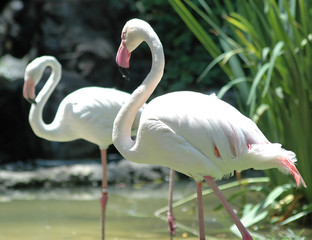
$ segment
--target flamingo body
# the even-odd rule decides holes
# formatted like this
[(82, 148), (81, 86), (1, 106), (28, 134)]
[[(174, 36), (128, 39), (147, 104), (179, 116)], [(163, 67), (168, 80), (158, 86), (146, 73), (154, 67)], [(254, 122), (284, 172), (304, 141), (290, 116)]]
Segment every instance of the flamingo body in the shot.
[[(270, 143), (253, 121), (243, 115), (233, 107), (225, 102), (219, 99), (213, 94), (209, 95), (193, 92), (186, 91), (170, 93), (154, 99), (146, 106), (142, 114), (140, 124), (137, 135), (137, 140), (132, 150), (141, 153), (140, 156), (129, 160), (154, 164), (158, 164), (172, 168), (198, 180), (202, 180), (204, 176), (212, 176), (216, 179), (220, 179), (224, 176), (231, 175), (234, 170), (244, 170), (249, 168), (260, 169), (278, 168), (279, 170), (297, 175), (292, 171), (296, 158), (293, 152), (282, 149), (280, 144), (274, 143)], [(302, 182), (300, 178), (295, 178), (298, 186)], [(160, 147), (162, 151), (158, 150)]]
[(293, 174), (298, 187), (300, 184), (306, 186), (300, 174), (294, 165), (296, 158), (294, 153), (281, 148), (279, 143), (270, 143), (253, 122), (227, 103), (219, 99), (213, 94), (208, 96), (200, 93), (192, 92), (174, 92), (156, 98), (146, 105), (141, 116), (136, 139), (131, 139), (131, 125), (135, 119), (135, 115), (140, 108), (148, 99), (162, 78), (165, 63), (162, 45), (157, 35), (149, 24), (139, 19), (132, 19), (125, 24), (121, 36), (122, 41), (116, 56), (116, 62), (123, 69), (128, 68), (131, 54), (144, 40), (151, 49), (152, 57), (152, 67), (149, 73), (139, 87), (133, 92), (129, 101), (124, 104), (115, 118), (113, 132), (113, 143), (122, 155), (129, 160), (144, 163), (163, 165), (195, 178), (197, 185), (200, 239), (205, 239), (202, 200), (201, 183), (203, 179), (208, 183), (222, 203), (241, 233), (243, 239), (248, 240), (252, 238), (218, 188), (213, 179), (219, 179), (224, 176), (232, 174), (234, 170), (242, 170), (250, 168), (262, 169), (277, 168), (283, 172)]
[[(114, 120), (123, 103), (130, 99), (130, 94), (111, 88), (91, 87), (87, 87), (79, 89), (68, 95), (62, 100), (59, 106), (54, 120), (49, 124), (44, 123), (42, 116), (43, 109), (45, 105), (61, 78), (61, 65), (53, 56), (42, 56), (29, 63), (25, 72), (25, 80), (23, 92), (24, 98), (35, 102), (37, 104), (32, 104), (29, 115), (29, 122), (35, 134), (40, 137), (52, 141), (64, 142), (71, 141), (78, 139), (84, 139), (99, 146), (100, 149), (106, 149), (112, 142), (112, 129)], [(44, 71), (48, 67), (52, 68), (51, 75), (37, 97), (35, 93), (35, 87), (41, 79)], [(134, 122), (133, 129), (137, 129), (140, 116), (140, 110)]]
[[(101, 152), (102, 172), (102, 195), (101, 200), (102, 236), (102, 240), (104, 240), (105, 215), (106, 205), (108, 197), (107, 188), (107, 178), (106, 174), (107, 156), (106, 148), (112, 143), (112, 130), (114, 120), (123, 103), (130, 99), (130, 94), (115, 89), (95, 87), (88, 87), (77, 90), (67, 96), (61, 101), (54, 119), (51, 123), (47, 124), (43, 121), (42, 114), (45, 105), (61, 78), (61, 65), (54, 57), (48, 56), (42, 56), (32, 61), (27, 67), (25, 73), (25, 79), (23, 91), (23, 97), (32, 103), (29, 115), (29, 122), (34, 132), (37, 136), (50, 141), (66, 142), (79, 139), (83, 139), (99, 146)], [(47, 67), (51, 67), (52, 71), (50, 76), (46, 83), (37, 96), (35, 93), (35, 87), (41, 79), (44, 71)], [(141, 112), (139, 111), (134, 122), (132, 130), (133, 130), (133, 135), (137, 128)]]
[[(66, 142), (78, 139), (83, 139), (94, 144), (98, 145), (100, 149), (105, 149), (112, 144), (112, 131), (114, 119), (124, 102), (129, 99), (130, 94), (115, 89), (96, 87), (86, 87), (77, 90), (65, 97), (60, 104), (53, 122), (43, 129), (40, 125), (38, 126), (36, 119), (38, 120), (38, 115), (36, 111), (37, 105), (32, 105), (29, 117), (29, 121), (33, 130), (37, 136), (52, 141)], [(138, 114), (132, 129), (137, 129), (139, 120), (139, 114)]]

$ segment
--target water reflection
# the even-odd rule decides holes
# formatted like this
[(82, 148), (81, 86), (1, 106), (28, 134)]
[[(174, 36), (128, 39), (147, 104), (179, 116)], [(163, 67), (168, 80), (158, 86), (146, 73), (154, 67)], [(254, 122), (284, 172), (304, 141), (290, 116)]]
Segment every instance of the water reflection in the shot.
[[(45, 191), (12, 191), (0, 195), (0, 240), (37, 239), (77, 239), (81, 240), (86, 239), (100, 239), (100, 206), (99, 202), (100, 194), (98, 188), (77, 188), (73, 189), (56, 189)], [(168, 239), (167, 227), (167, 223), (159, 219), (154, 216), (154, 211), (166, 205), (167, 203), (167, 184), (149, 184), (138, 189), (128, 188), (118, 186), (114, 187), (110, 187), (106, 226), (106, 239)], [(176, 211), (177, 218), (196, 227), (197, 215), (195, 204), (191, 204)], [(177, 184), (174, 199), (177, 200), (188, 194), (193, 193), (194, 186), (193, 182), (186, 182)], [(178, 229), (176, 239), (198, 239), (193, 234)], [(182, 184), (183, 188), (177, 186)]]
[[(99, 200), (100, 196), (99, 188), (81, 188), (57, 189), (42, 191), (37, 190), (29, 191), (13, 191), (0, 194), (0, 240), (28, 240), (57, 239), (66, 240), (73, 239), (81, 240), (100, 239), (100, 207)], [(167, 223), (154, 216), (154, 211), (167, 205), (168, 184), (148, 184), (136, 189), (119, 185), (110, 188), (106, 222), (106, 240), (147, 239), (169, 239), (167, 229)], [(217, 239), (239, 239), (228, 230), (232, 223), (225, 211), (212, 211), (219, 203), (214, 196), (204, 196), (204, 201), (206, 232)], [(174, 209), (175, 216), (178, 222), (192, 229), (197, 232), (197, 214), (196, 201), (192, 201)], [(175, 183), (174, 200), (178, 200), (194, 192), (195, 186), (194, 181), (181, 181)], [(195, 235), (178, 227), (175, 239), (199, 239)]]

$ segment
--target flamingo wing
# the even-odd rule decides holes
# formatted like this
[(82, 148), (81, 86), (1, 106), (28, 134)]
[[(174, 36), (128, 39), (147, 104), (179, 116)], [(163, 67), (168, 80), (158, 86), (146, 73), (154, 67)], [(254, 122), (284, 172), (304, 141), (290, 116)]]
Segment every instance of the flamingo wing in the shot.
[[(81, 138), (98, 145), (102, 149), (107, 148), (112, 142), (112, 131), (114, 119), (124, 102), (129, 99), (130, 94), (110, 88), (92, 87), (85, 87), (87, 88), (82, 88), (68, 95), (61, 103), (55, 118), (56, 119), (55, 123), (59, 123), (59, 127), (66, 129), (66, 136), (64, 141), (68, 141)], [(137, 128), (138, 122), (138, 116), (133, 126)], [(139, 117), (140, 112), (138, 114)]]
[[(231, 174), (235, 170), (245, 169), (244, 165), (239, 166), (239, 157), (248, 151), (248, 144), (268, 142), (266, 138), (252, 121), (241, 114), (234, 108), (228, 104), (220, 100), (214, 95), (207, 95), (191, 92), (176, 92), (161, 96), (151, 101), (144, 110), (141, 119), (136, 147), (141, 147), (139, 151), (149, 152), (147, 141), (154, 148), (162, 146), (160, 154), (164, 155), (167, 150), (167, 157), (163, 156), (153, 160), (153, 165), (162, 160), (168, 167), (176, 169), (178, 164), (181, 164), (180, 168), (185, 168), (182, 172), (186, 173), (189, 169), (193, 169), (193, 175), (199, 176), (210, 175), (218, 179), (225, 175)], [(175, 151), (182, 153), (178, 158), (180, 163), (173, 163), (176, 166), (170, 166), (174, 161), (170, 149), (180, 149)], [(198, 172), (194, 171), (194, 166), (198, 166)], [(187, 167), (190, 164), (194, 164), (192, 168)]]

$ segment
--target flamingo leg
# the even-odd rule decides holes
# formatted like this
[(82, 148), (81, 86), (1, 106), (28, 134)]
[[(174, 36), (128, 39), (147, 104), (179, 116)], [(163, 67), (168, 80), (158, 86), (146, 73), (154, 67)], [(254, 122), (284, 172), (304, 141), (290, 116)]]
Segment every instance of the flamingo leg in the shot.
[(202, 182), (198, 182), (196, 183), (197, 191), (198, 209), (199, 228), (200, 240), (205, 240), (205, 234), (204, 217), (203, 205), (202, 198)]
[(173, 197), (173, 188), (174, 174), (174, 170), (172, 169), (170, 169), (169, 187), (168, 205), (168, 229), (170, 237), (171, 240), (173, 236), (174, 236), (176, 232), (176, 228), (175, 219), (173, 215), (172, 199)]
[(104, 240), (105, 238), (105, 216), (106, 206), (108, 199), (108, 193), (107, 188), (108, 190), (107, 177), (107, 153), (106, 149), (102, 149), (101, 152), (102, 173), (102, 194), (100, 202), (101, 202), (101, 230), (102, 238), (100, 239)]
[(253, 239), (236, 214), (227, 201), (224, 196), (219, 189), (212, 177), (208, 176), (204, 176), (204, 178), (205, 180), (212, 189), (221, 202), (232, 219), (239, 230), (242, 236), (242, 239), (245, 240), (251, 240)]

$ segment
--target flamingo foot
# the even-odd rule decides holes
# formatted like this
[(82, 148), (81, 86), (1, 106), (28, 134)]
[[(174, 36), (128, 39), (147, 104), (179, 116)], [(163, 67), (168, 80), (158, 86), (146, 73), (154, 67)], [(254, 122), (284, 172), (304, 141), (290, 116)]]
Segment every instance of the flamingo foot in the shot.
[(242, 235), (242, 240), (253, 240), (252, 236), (247, 232), (243, 234)]
[(221, 202), (228, 213), (234, 222), (241, 234), (243, 240), (253, 240), (253, 239), (246, 228), (244, 226), (229, 204), (219, 189), (217, 185), (214, 181), (212, 177), (208, 176), (204, 176), (204, 178)]
[(176, 228), (175, 219), (172, 213), (168, 213), (168, 219), (167, 217), (168, 223), (168, 229), (170, 237), (170, 239), (174, 236), (176, 232)]
[(105, 215), (106, 207), (108, 199), (108, 194), (106, 189), (102, 189), (102, 196), (100, 200), (101, 206), (101, 230), (102, 238), (100, 239), (104, 240), (105, 238)]

